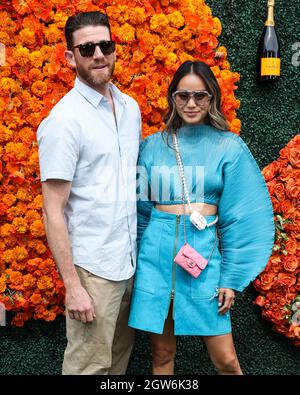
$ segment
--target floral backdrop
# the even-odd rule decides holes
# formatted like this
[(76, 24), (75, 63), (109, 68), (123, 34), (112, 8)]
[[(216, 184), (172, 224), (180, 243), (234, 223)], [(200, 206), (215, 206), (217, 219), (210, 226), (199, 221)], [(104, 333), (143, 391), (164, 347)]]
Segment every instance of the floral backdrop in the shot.
[(300, 346), (300, 134), (291, 140), (285, 148), (281, 150), (279, 159), (264, 167), (263, 174), (267, 182), (273, 205), (275, 215), (276, 233), (276, 240), (273, 253), (266, 268), (253, 283), (260, 294), (254, 302), (261, 307), (263, 317), (272, 322), (274, 330), (294, 340), (295, 345)]
[[(240, 104), (234, 93), (240, 75), (230, 70), (226, 48), (217, 42), (222, 29), (220, 20), (212, 15), (212, 11), (203, 0), (120, 0), (116, 1), (88, 0), (65, 0), (8, 0), (0, 5), (0, 44), (5, 47), (5, 57), (0, 55), (0, 258), (0, 299), (8, 309), (14, 312), (13, 325), (21, 326), (30, 318), (51, 321), (64, 311), (64, 289), (46, 242), (42, 219), (42, 202), (38, 160), (38, 152), (35, 133), (39, 124), (59, 99), (71, 89), (74, 81), (74, 72), (67, 65), (63, 56), (65, 47), (64, 26), (68, 16), (81, 11), (99, 10), (107, 13), (110, 19), (113, 36), (117, 43), (117, 61), (113, 81), (122, 91), (137, 99), (142, 112), (144, 137), (163, 127), (162, 117), (167, 107), (166, 94), (168, 84), (178, 66), (185, 60), (198, 59), (207, 63), (218, 80), (222, 91), (222, 108), (232, 132), (239, 134), (241, 125), (235, 113)], [(295, 244), (299, 235), (299, 225), (285, 222), (286, 211), (277, 211), (282, 213), (280, 227), (295, 227), (291, 237)], [(289, 300), (290, 310), (285, 310), (285, 315), (291, 317), (291, 311), (297, 304), (296, 281)], [(268, 297), (264, 293), (258, 301), (268, 311)], [(278, 241), (279, 250), (275, 252), (275, 256), (282, 254), (280, 241)], [(297, 256), (293, 249), (288, 252), (289, 256)], [(285, 318), (287, 333), (290, 319)], [(299, 285), (296, 268), (293, 274)], [(300, 336), (294, 332), (294, 337)]]

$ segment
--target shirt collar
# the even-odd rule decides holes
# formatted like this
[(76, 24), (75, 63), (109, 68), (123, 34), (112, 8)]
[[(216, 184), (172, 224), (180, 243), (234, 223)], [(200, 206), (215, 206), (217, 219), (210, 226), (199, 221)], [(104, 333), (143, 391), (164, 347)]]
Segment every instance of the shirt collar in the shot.
[[(78, 92), (96, 108), (97, 108), (104, 96), (83, 82), (77, 77), (76, 76), (74, 87)], [(113, 84), (110, 81), (109, 84), (112, 93), (113, 99), (119, 100), (118, 101), (122, 104), (126, 105), (126, 100), (124, 96), (120, 90)]]

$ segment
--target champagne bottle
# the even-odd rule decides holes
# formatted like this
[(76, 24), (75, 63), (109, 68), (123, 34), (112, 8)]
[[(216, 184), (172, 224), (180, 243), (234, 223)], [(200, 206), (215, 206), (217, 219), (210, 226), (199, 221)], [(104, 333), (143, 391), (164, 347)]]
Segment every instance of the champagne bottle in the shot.
[(278, 81), (280, 76), (280, 65), (281, 65), (279, 44), (275, 29), (274, 12), (275, 0), (268, 0), (267, 6), (268, 8), (268, 15), (260, 41), (258, 49), (258, 79), (261, 81)]

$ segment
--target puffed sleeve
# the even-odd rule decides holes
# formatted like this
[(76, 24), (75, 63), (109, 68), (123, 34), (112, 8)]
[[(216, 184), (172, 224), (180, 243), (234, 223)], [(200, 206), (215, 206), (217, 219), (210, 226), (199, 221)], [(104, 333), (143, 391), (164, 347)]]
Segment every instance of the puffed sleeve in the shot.
[(272, 252), (275, 231), (273, 210), (268, 190), (264, 179), (256, 162), (249, 149), (242, 139), (238, 138), (240, 148), (236, 160), (225, 164), (223, 170), (223, 189), (218, 206), (219, 214), (219, 231), (221, 239), (222, 263), (219, 287), (242, 291), (265, 267)]
[(149, 137), (141, 143), (138, 162), (137, 171), (137, 245), (139, 249), (139, 244), (145, 230), (148, 225), (150, 219), (151, 211), (154, 205), (154, 203), (151, 199), (150, 178), (151, 166), (150, 162), (151, 152), (149, 152), (149, 146), (147, 150), (147, 147), (150, 139)]

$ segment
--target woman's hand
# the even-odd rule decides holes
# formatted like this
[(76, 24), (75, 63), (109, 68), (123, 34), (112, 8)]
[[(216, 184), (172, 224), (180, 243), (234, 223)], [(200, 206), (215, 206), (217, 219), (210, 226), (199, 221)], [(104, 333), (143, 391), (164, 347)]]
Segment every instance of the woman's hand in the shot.
[(235, 293), (232, 289), (226, 288), (220, 288), (219, 290), (218, 301), (219, 311), (218, 309), (219, 314), (224, 314), (232, 307), (234, 303)]

